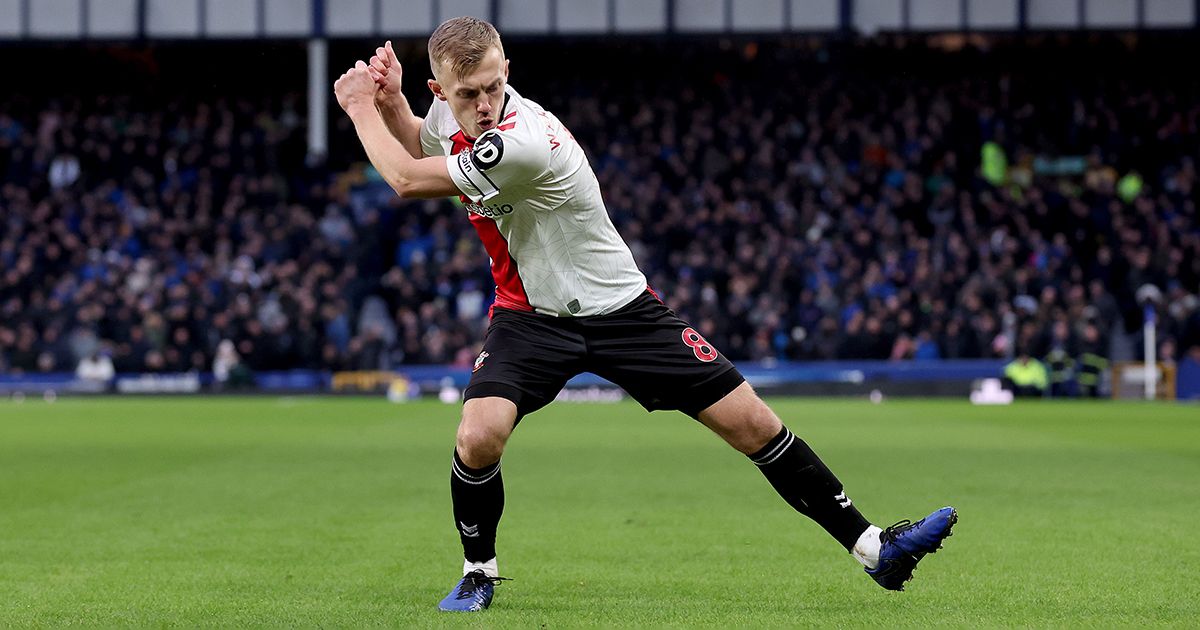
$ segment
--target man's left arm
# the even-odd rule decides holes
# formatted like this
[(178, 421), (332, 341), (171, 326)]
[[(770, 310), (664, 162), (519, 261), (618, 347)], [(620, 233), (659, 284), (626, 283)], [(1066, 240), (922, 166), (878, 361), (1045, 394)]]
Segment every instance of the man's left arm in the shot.
[(436, 198), (459, 195), (459, 190), (449, 176), (446, 160), (442, 157), (414, 158), (390, 132), (375, 106), (374, 97), (377, 86), (369, 74), (365, 63), (360, 61), (335, 82), (334, 90), (339, 104), (351, 119), (368, 158), (387, 183), (403, 198)]

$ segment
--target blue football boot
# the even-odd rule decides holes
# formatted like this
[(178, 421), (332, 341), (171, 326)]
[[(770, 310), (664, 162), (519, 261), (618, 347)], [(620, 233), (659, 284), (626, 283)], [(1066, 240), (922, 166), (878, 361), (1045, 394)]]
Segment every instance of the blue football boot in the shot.
[(464, 576), (446, 597), (439, 604), (439, 609), (443, 611), (456, 612), (472, 612), (481, 611), (488, 608), (493, 598), (494, 585), (509, 578), (487, 576), (482, 570), (474, 570)]
[(933, 553), (940, 549), (945, 538), (951, 536), (951, 530), (958, 518), (956, 510), (952, 507), (945, 507), (914, 523), (904, 520), (884, 530), (880, 535), (881, 544), (879, 563), (874, 570), (866, 569), (867, 573), (884, 588), (891, 590), (902, 591), (906, 581), (910, 580), (917, 563), (928, 553)]

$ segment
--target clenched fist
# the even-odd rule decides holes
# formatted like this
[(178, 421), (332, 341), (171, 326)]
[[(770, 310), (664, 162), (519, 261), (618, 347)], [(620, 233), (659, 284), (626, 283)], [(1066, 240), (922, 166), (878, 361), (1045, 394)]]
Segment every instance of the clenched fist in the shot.
[(339, 104), (347, 114), (353, 115), (353, 110), (364, 106), (374, 108), (373, 100), (376, 92), (379, 87), (369, 74), (367, 64), (360, 60), (336, 80), (334, 86), (335, 95)]

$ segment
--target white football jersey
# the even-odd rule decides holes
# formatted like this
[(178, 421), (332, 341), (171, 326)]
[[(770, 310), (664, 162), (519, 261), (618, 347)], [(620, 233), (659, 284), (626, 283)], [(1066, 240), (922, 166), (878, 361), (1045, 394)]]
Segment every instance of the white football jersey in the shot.
[(647, 289), (647, 282), (607, 213), (596, 177), (581, 147), (557, 118), (507, 85), (504, 106), (495, 127), (472, 139), (457, 124), (447, 103), (435, 98), (421, 128), (421, 144), (426, 156), (447, 155), (447, 167), (472, 222), (490, 256), (496, 288), (496, 306), (559, 316), (589, 316), (614, 312)]

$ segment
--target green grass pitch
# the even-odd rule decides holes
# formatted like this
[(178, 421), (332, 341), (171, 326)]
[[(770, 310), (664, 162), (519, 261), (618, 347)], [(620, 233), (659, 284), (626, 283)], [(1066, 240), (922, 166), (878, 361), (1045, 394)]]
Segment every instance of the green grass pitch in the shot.
[(884, 592), (820, 529), (788, 508), (747, 460), (681, 414), (645, 413), (631, 402), (612, 405), (558, 403), (524, 420), (504, 455), (507, 507), (500, 533), (500, 569), (515, 580), (499, 586), (493, 609), (477, 615), (439, 613), (435, 605), (460, 575), (461, 556), (450, 513), (447, 478), (458, 407), (429, 402), (395, 405), (376, 399), (151, 398), (0, 402), (0, 626), (380, 626), (561, 627), (956, 626), (1196, 626), (1200, 595), (1200, 408), (1184, 405), (1097, 403), (1033, 403), (981, 409), (957, 401), (769, 401), (790, 426), (822, 455), (868, 518), (883, 526), (953, 503), (962, 517), (943, 551), (925, 558), (905, 593)]

